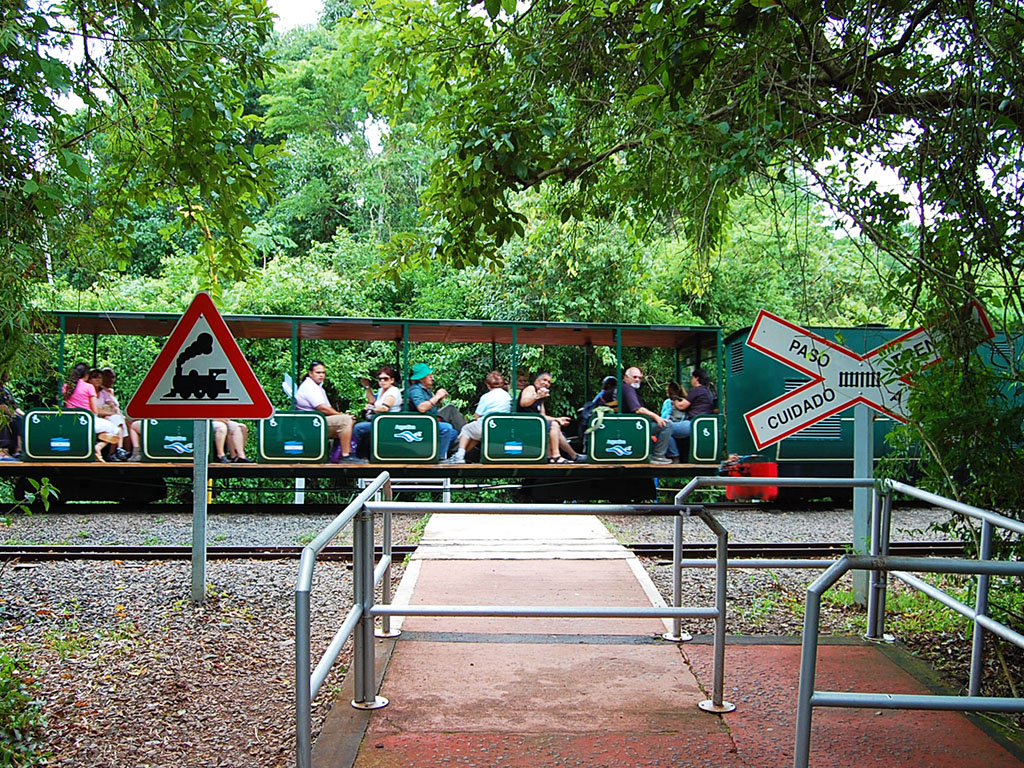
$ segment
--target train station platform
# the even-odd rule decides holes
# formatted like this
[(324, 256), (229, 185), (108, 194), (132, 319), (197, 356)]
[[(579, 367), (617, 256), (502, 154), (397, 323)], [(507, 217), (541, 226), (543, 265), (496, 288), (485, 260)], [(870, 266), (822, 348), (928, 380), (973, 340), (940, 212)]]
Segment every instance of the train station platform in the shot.
[[(314, 746), (313, 763), (318, 768), (415, 768), (430, 766), (537, 768), (580, 766), (596, 768), (790, 768), (793, 758), (800, 641), (730, 637), (726, 651), (725, 696), (737, 709), (726, 715), (708, 714), (696, 706), (711, 695), (712, 647), (709, 637), (678, 645), (660, 638), (668, 627), (659, 619), (593, 619), (408, 617), (398, 639), (378, 641), (378, 671), (389, 706), (368, 713), (354, 709), (350, 674)], [(394, 603), (423, 604), (640, 606), (663, 603), (641, 564), (593, 517), (447, 515), (434, 515), (407, 569)], [(887, 710), (815, 709), (812, 737), (811, 766), (874, 768), (1023, 768), (1022, 758), (966, 716), (956, 713)], [(819, 689), (927, 694), (933, 688), (912, 659), (898, 649), (847, 639), (822, 644), (819, 653)]]

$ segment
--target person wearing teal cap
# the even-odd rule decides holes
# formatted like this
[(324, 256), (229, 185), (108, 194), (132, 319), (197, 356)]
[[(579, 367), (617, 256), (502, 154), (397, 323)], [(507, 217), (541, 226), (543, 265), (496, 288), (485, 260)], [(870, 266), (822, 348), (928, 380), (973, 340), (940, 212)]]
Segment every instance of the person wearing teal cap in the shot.
[(417, 363), (410, 370), (409, 378), (412, 383), (407, 389), (405, 394), (411, 408), (423, 414), (430, 414), (438, 418), (438, 436), (439, 460), (447, 459), (449, 449), (452, 442), (457, 435), (457, 430), (449, 423), (441, 419), (438, 410), (438, 404), (448, 396), (448, 392), (442, 388), (434, 389), (433, 369), (423, 363)]

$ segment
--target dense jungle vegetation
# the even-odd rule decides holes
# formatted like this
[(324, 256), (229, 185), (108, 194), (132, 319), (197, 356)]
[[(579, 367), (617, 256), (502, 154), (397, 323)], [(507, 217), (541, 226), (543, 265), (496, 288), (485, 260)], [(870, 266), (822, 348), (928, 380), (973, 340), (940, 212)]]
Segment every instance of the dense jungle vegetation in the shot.
[[(1023, 16), (1019, 2), (784, 3), (768, 0), (650, 2), (379, 0), (366, 4), (328, 0), (319, 25), (278, 34), (263, 0), (42, 3), (2, 0), (0, 87), (4, 94), (0, 142), (3, 281), (0, 366), (12, 372), (18, 394), (29, 397), (52, 387), (51, 355), (31, 333), (36, 311), (53, 308), (180, 311), (198, 288), (210, 290), (226, 312), (696, 323), (742, 328), (762, 306), (803, 324), (937, 324), (947, 347), (946, 362), (918, 377), (906, 439), (926, 446), (923, 483), (974, 503), (1013, 511), (1021, 492), (1020, 353), (997, 375), (980, 368), (963, 308), (969, 299), (983, 302), (999, 331), (1018, 332), (1024, 312), (1021, 244)], [(330, 359), (343, 395), (351, 374), (392, 356), (388, 349), (311, 350)], [(129, 390), (144, 349), (104, 342), (99, 361), (120, 366)], [(277, 390), (286, 351), (267, 344), (252, 350), (267, 389)], [(430, 350), (439, 369), (484, 372), (474, 350)], [(567, 372), (575, 361), (535, 348), (523, 363)], [(476, 380), (453, 386), (468, 403)]]
[[(974, 326), (964, 321), (967, 302), (981, 301), (997, 331), (1013, 335), (1024, 330), (1022, 208), (1024, 190), (1024, 8), (1020, 0), (642, 0), (366, 0), (327, 0), (319, 25), (279, 34), (265, 0), (0, 0), (0, 367), (25, 405), (54, 396), (58, 377), (52, 349), (32, 332), (41, 309), (182, 310), (198, 289), (210, 290), (225, 312), (702, 324), (741, 328), (763, 307), (804, 325), (936, 325), (945, 361), (914, 376), (910, 423), (894, 437), (901, 449), (923, 448), (918, 485), (1020, 518), (1024, 488), (1020, 346), (1000, 351), (1006, 364), (998, 373), (981, 365)], [(354, 376), (395, 358), (388, 345), (308, 346), (302, 353), (327, 360), (338, 396), (356, 396)], [(489, 349), (421, 349), (467, 407), (489, 363)], [(94, 360), (122, 373), (121, 393), (132, 391), (158, 349), (154, 340), (126, 343), (103, 338)], [(271, 398), (285, 406), (280, 380), (290, 363), (287, 345), (255, 341), (245, 348)], [(531, 348), (519, 364), (548, 367), (567, 383), (580, 362), (568, 352)], [(67, 357), (93, 360), (91, 340), (69, 346)], [(564, 387), (560, 407), (578, 406), (585, 394)], [(1009, 536), (996, 554), (1024, 553), (1024, 543)], [(1002, 619), (1021, 625), (1019, 609), (999, 607)], [(956, 520), (949, 526), (968, 539), (973, 528)]]

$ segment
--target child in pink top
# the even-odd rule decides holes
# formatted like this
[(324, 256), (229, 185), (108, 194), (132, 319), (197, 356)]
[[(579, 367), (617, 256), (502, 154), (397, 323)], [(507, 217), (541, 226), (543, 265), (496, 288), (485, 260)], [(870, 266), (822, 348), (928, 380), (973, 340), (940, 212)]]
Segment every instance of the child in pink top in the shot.
[(65, 408), (78, 408), (86, 410), (91, 410), (91, 399), (97, 397), (96, 389), (85, 377), (78, 379), (71, 394), (66, 397), (65, 404)]

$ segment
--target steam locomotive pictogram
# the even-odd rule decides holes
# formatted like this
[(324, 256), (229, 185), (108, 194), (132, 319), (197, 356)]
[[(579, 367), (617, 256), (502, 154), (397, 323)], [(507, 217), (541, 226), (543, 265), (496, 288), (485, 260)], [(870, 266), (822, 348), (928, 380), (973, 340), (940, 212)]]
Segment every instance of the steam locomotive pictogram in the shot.
[(206, 397), (212, 400), (229, 391), (228, 382), (217, 378), (226, 373), (228, 369), (209, 369), (205, 375), (194, 369), (187, 373), (183, 373), (183, 365), (188, 361), (198, 356), (213, 353), (213, 336), (208, 333), (200, 333), (196, 340), (178, 355), (175, 374), (172, 381), (172, 388), (165, 397), (179, 397), (186, 400), (193, 396), (199, 399)]

